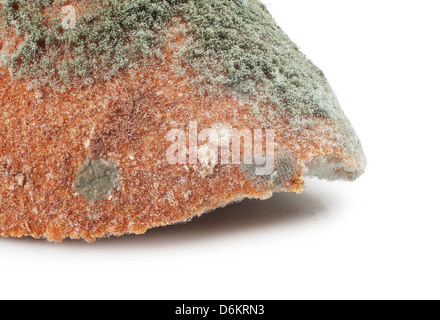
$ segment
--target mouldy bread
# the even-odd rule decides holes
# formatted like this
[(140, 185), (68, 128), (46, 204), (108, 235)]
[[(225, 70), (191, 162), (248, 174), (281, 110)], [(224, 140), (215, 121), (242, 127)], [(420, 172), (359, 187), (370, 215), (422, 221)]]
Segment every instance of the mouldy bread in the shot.
[[(151, 228), (186, 221), (209, 210), (246, 198), (267, 198), (277, 191), (302, 192), (305, 174), (331, 180), (356, 180), (364, 171), (366, 162), (360, 142), (343, 112), (323, 73), (305, 57), (276, 24), (263, 4), (256, 0), (93, 0), (86, 1), (42, 0), (6, 0), (1, 2), (0, 128), (0, 234), (4, 236), (45, 238), (51, 241), (61, 241), (67, 237), (91, 241), (107, 235), (142, 234)], [(275, 132), (273, 170), (265, 175), (255, 174), (258, 164), (250, 162), (226, 165), (203, 161), (171, 163), (167, 157), (170, 147), (169, 132), (176, 129), (188, 134), (196, 123), (196, 134), (207, 128)], [(191, 155), (183, 154), (181, 159), (189, 159)]]

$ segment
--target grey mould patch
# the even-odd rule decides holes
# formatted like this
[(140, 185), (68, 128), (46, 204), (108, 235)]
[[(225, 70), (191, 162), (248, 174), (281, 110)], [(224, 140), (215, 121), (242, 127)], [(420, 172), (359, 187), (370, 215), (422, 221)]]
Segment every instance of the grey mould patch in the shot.
[(294, 163), (293, 159), (282, 158), (277, 162), (275, 166), (275, 170), (269, 178), (270, 182), (277, 187), (281, 187), (282, 186), (291, 180), (292, 180), (296, 173), (296, 167)]
[(305, 164), (308, 170), (305, 176), (314, 177), (325, 180), (332, 181), (338, 181), (342, 180), (349, 181), (353, 181), (360, 177), (365, 171), (366, 165), (366, 161), (364, 158), (358, 159), (359, 166), (354, 168), (350, 168), (345, 162), (343, 158), (332, 156), (320, 156), (313, 159)]
[(119, 175), (119, 170), (113, 162), (102, 159), (95, 160), (88, 158), (81, 167), (74, 185), (75, 192), (83, 196), (87, 201), (92, 202), (103, 200), (108, 196), (118, 187)]
[(257, 166), (254, 164), (242, 164), (241, 167), (243, 171), (249, 179), (259, 185), (263, 186), (269, 183), (273, 185), (275, 190), (280, 189), (285, 185), (289, 183), (295, 176), (297, 171), (295, 160), (292, 156), (288, 156), (284, 154), (279, 156), (275, 163), (274, 171), (270, 175), (262, 176), (258, 176), (255, 174)]

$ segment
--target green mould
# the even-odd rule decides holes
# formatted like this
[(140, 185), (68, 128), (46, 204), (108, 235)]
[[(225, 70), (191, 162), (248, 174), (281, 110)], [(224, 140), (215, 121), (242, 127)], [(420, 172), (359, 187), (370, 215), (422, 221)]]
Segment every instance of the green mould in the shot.
[(328, 108), (337, 104), (331, 89), (321, 70), (316, 67), (300, 52), (298, 48), (278, 26), (265, 6), (258, 0), (227, 0), (225, 1), (190, 1), (183, 8), (184, 16), (188, 18), (192, 26), (195, 37), (182, 51), (183, 61), (191, 61), (191, 67), (200, 73), (203, 83), (212, 83), (224, 85), (242, 96), (248, 96), (252, 99), (266, 103), (273, 104), (294, 114), (305, 114), (329, 116)]
[(92, 9), (80, 17), (74, 30), (63, 30), (60, 16), (51, 16), (47, 23), (44, 16), (47, 9), (59, 8), (66, 4), (78, 4), (82, 1), (50, 0), (29, 1), (25, 0), (5, 0), (3, 7), (4, 37), (13, 29), (25, 39), (13, 54), (3, 53), (3, 60), (14, 76), (25, 78), (39, 85), (50, 85), (56, 88), (62, 87), (90, 85), (98, 81), (109, 79), (127, 68), (143, 68), (142, 59), (154, 57), (160, 58), (161, 46), (166, 45), (167, 37), (161, 36), (168, 25), (177, 17), (186, 22), (188, 33), (188, 42), (180, 49), (180, 57), (175, 70), (184, 74), (190, 69), (200, 76), (191, 79), (200, 90), (215, 94), (214, 87), (221, 85), (242, 96), (249, 97), (260, 102), (273, 104), (294, 114), (332, 116), (328, 108), (337, 105), (336, 99), (322, 72), (305, 57), (277, 25), (264, 5), (259, 0), (90, 0)]
[(51, 10), (59, 14), (51, 16), (47, 22), (44, 15), (52, 9), (59, 9), (66, 4), (76, 5), (82, 1), (48, 0), (29, 1), (25, 0), (6, 0), (3, 6), (3, 23), (5, 27), (2, 31), (4, 38), (8, 31), (13, 30), (26, 39), (13, 54), (3, 54), (3, 61), (11, 70), (16, 77), (23, 78), (33, 82), (37, 85), (50, 85), (56, 88), (90, 85), (97, 81), (109, 79), (125, 68), (134, 67), (141, 58), (153, 56), (158, 53), (158, 34), (170, 17), (174, 1), (150, 0), (89, 0), (91, 9), (78, 19), (75, 30), (64, 30), (62, 26), (62, 17), (59, 10)]
[(119, 177), (119, 173), (118, 169), (114, 163), (103, 159), (96, 160), (88, 158), (81, 167), (74, 185), (74, 189), (77, 194), (81, 195), (89, 202), (96, 202), (102, 200), (111, 195), (118, 186)]

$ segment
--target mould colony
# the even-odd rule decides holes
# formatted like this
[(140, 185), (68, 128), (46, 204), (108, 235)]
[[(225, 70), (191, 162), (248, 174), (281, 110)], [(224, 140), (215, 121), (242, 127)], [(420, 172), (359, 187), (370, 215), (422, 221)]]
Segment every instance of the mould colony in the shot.
[(118, 170), (115, 164), (111, 162), (108, 162), (102, 159), (97, 160), (87, 159), (81, 168), (76, 181), (75, 180), (74, 188), (77, 193), (83, 196), (88, 201), (93, 202), (105, 199), (106, 196), (110, 196), (114, 190), (118, 187)]
[(207, 93), (213, 93), (211, 89), (220, 84), (239, 94), (273, 104), (292, 113), (331, 116), (328, 108), (338, 104), (322, 72), (307, 59), (276, 24), (264, 5), (257, 0), (192, 0), (92, 0), (79, 18), (75, 30), (63, 30), (62, 25), (61, 7), (66, 4), (75, 5), (76, 1), (58, 0), (6, 0), (4, 4), (3, 36), (14, 31), (25, 39), (14, 52), (2, 52), (3, 60), (15, 77), (24, 78), (38, 85), (48, 85), (59, 88), (88, 85), (111, 78), (127, 68), (141, 68), (143, 59), (148, 58), (161, 59), (160, 48), (166, 40), (164, 31), (171, 18), (176, 17), (188, 23), (191, 39), (181, 50), (177, 68), (185, 71), (196, 71), (195, 84)]

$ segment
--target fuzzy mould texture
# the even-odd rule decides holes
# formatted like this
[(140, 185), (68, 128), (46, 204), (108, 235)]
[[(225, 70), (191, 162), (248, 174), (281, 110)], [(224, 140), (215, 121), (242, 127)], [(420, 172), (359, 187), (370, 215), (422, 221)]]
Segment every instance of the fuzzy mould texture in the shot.
[[(66, 238), (90, 241), (110, 235), (141, 234), (152, 228), (186, 221), (221, 206), (247, 198), (267, 199), (275, 192), (302, 192), (306, 175), (323, 179), (353, 181), (365, 172), (366, 162), (360, 141), (342, 110), (322, 71), (309, 60), (277, 25), (263, 4), (257, 0), (5, 0), (0, 2), (0, 235), (17, 237), (28, 236), (59, 242)], [(274, 170), (268, 175), (255, 175), (258, 165), (250, 163), (227, 165), (203, 161), (172, 164), (166, 158), (171, 143), (167, 136), (170, 131), (191, 132), (193, 123), (197, 123), (196, 134), (209, 127), (223, 133), (227, 129), (274, 132)]]

